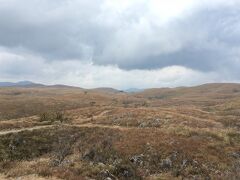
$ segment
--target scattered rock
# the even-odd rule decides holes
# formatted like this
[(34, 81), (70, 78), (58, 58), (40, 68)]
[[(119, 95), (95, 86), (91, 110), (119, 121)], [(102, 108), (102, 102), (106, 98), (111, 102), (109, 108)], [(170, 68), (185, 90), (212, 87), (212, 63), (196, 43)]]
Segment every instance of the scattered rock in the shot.
[(115, 159), (113, 163), (113, 165), (116, 165), (121, 163), (122, 161), (122, 159)]
[(120, 177), (126, 179), (137, 177), (136, 174), (136, 169), (130, 164), (122, 163), (120, 164), (119, 164), (116, 166), (114, 174), (118, 177)]
[(98, 162), (98, 166), (103, 168), (103, 167), (107, 166), (105, 164), (100, 162), (99, 164)]
[(102, 171), (101, 171), (99, 175), (101, 178), (101, 179), (108, 180), (115, 180), (116, 179), (113, 174), (111, 174), (108, 170), (104, 170)]
[(162, 160), (161, 164), (160, 164), (162, 169), (166, 170), (171, 168), (172, 166), (172, 160), (169, 158), (165, 158), (167, 159)]
[(236, 158), (240, 158), (240, 152), (234, 152), (230, 154), (232, 157)]
[(151, 125), (153, 126), (151, 127), (157, 127), (161, 125), (161, 120), (160, 119), (157, 119), (153, 120), (153, 121)]
[(197, 166), (199, 164), (198, 161), (194, 160), (192, 161), (193, 163), (193, 165)]
[(184, 159), (182, 162), (182, 168), (185, 168), (187, 166), (188, 160)]
[(172, 153), (170, 157), (171, 160), (174, 161), (176, 160), (178, 156), (178, 152), (176, 151)]
[(83, 155), (83, 159), (86, 160), (92, 161), (93, 160), (95, 156), (95, 152), (92, 150), (90, 150), (84, 153), (86, 154)]
[(104, 180), (112, 180), (112, 178), (108, 177)]
[(140, 128), (144, 128), (148, 126), (149, 125), (145, 122), (142, 122), (139, 126)]
[(143, 164), (143, 159), (144, 155), (142, 154), (140, 155), (136, 155), (130, 158), (130, 161), (135, 164), (138, 165), (142, 166)]
[(122, 176), (125, 177), (132, 177), (132, 173), (127, 169), (122, 169)]

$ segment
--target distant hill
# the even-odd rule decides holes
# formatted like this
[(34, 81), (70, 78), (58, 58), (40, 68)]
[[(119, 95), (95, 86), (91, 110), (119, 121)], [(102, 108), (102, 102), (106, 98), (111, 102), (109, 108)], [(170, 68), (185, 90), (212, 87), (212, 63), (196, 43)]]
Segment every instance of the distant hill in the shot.
[[(21, 81), (19, 82), (0, 82), (0, 87), (24, 87), (29, 88), (33, 87), (32, 88), (36, 87), (47, 88), (47, 87), (50, 88), (75, 88), (79, 89), (79, 87), (77, 87), (65, 85), (58, 84), (54, 85), (46, 85), (42, 84), (29, 81)], [(81, 87), (80, 89), (82, 89)]]
[(213, 83), (205, 84), (197, 86), (189, 87), (166, 88), (160, 88), (142, 89), (132, 88), (124, 90), (120, 90), (112, 88), (107, 87), (103, 87), (90, 89), (86, 89), (78, 87), (71, 86), (58, 84), (54, 85), (46, 85), (33, 82), (29, 81), (21, 81), (17, 82), (0, 82), (0, 87), (10, 87), (33, 88), (44, 88), (75, 89), (79, 89), (87, 91), (96, 93), (109, 94), (130, 93), (144, 98), (155, 98), (160, 99), (186, 97), (191, 97), (206, 96), (210, 95), (213, 96), (214, 95), (218, 96), (224, 94), (225, 96), (235, 94), (233, 95), (239, 94), (240, 96), (240, 84), (234, 83)]
[(103, 87), (98, 88), (90, 89), (90, 91), (100, 93), (110, 93), (113, 94), (120, 93), (124, 92), (113, 88)]
[(145, 90), (143, 89), (134, 88), (130, 88), (123, 91), (129, 93), (143, 92)]
[(137, 92), (136, 94), (142, 97), (149, 98), (155, 98), (160, 99), (186, 97), (206, 97), (210, 95), (212, 96), (227, 95), (240, 94), (240, 84), (230, 83), (208, 83), (210, 84), (205, 84), (197, 86), (191, 87), (187, 87), (167, 88), (159, 88), (147, 89), (141, 92)]
[(37, 84), (30, 81), (21, 81), (19, 82), (0, 82), (0, 87), (26, 87), (41, 86), (45, 86), (41, 84)]

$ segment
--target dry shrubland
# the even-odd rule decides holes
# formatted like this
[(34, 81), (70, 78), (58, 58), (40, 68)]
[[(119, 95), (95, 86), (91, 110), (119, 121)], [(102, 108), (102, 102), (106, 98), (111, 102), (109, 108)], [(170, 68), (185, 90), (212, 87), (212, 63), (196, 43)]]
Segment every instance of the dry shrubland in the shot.
[(240, 85), (234, 84), (210, 84), (191, 88), (161, 89), (152, 89), (142, 92), (129, 94), (115, 91), (93, 90), (89, 91), (75, 88), (0, 88), (0, 175), (7, 178), (26, 177), (37, 177), (45, 179), (55, 178), (70, 179), (240, 179), (240, 135), (239, 131), (240, 123), (239, 119), (240, 115)]

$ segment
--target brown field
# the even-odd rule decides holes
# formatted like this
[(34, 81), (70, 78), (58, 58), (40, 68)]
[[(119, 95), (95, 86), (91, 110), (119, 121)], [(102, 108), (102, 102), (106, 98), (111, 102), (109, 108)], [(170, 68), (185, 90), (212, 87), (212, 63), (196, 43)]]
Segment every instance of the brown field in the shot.
[(0, 179), (69, 179), (73, 180), (82, 179), (98, 179), (102, 180), (127, 179), (221, 179), (240, 179), (240, 84), (207, 84), (201, 86), (186, 88), (187, 87), (175, 88), (150, 89), (137, 93), (125, 93), (113, 89), (101, 88), (89, 90), (64, 86), (16, 88), (0, 88)]

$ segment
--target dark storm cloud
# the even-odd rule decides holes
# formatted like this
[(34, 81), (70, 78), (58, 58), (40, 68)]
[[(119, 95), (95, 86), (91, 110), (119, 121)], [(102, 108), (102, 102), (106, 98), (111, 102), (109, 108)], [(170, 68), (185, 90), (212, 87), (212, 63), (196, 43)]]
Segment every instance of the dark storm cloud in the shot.
[(158, 19), (152, 19), (148, 12), (149, 10), (144, 3), (137, 4), (120, 13), (106, 11), (103, 7), (103, 1), (99, 0), (95, 1), (57, 0), (50, 1), (42, 0), (25, 0), (21, 1), (13, 0), (5, 1), (1, 0), (0, 5), (0, 46), (37, 55), (49, 61), (76, 59), (80, 61), (83, 60), (91, 60), (94, 64), (107, 65), (117, 65), (123, 69), (156, 69), (174, 65), (178, 65), (202, 71), (215, 71), (227, 67), (235, 71), (240, 65), (238, 59), (239, 55), (240, 35), (240, 15), (239, 7), (234, 4), (226, 6), (222, 5), (209, 8), (207, 5), (199, 8), (189, 14), (176, 18), (171, 19), (167, 23), (159, 24)]
[[(185, 18), (170, 22), (164, 27), (153, 27), (155, 33), (155, 38), (163, 36), (163, 38), (152, 42), (152, 44), (144, 43), (149, 40), (142, 38), (141, 43), (141, 48), (131, 57), (124, 59), (118, 56), (110, 60), (111, 61), (117, 62), (120, 67), (128, 69), (138, 68), (139, 69), (151, 69), (175, 65), (179, 65), (203, 71), (215, 71), (227, 67), (231, 68), (236, 67), (240, 67), (240, 63), (236, 63), (236, 59), (239, 59), (240, 37), (240, 7), (224, 7), (209, 10), (207, 9), (202, 9), (190, 16)], [(171, 43), (171, 47), (165, 52), (161, 52), (165, 42)], [(125, 41), (127, 43), (131, 43), (131, 38)], [(155, 53), (151, 54), (151, 47)], [(105, 61), (109, 60), (111, 56), (109, 56)]]
[(58, 4), (59, 1), (44, 1), (35, 0), (31, 1), (25, 0), (20, 2), (18, 1), (11, 1), (4, 6), (0, 4), (0, 23), (1, 27), (0, 32), (0, 45), (9, 48), (22, 48), (50, 59), (65, 59), (82, 58), (91, 55), (92, 47), (90, 37), (94, 39), (93, 29), (98, 31), (98, 28), (92, 23), (90, 21), (93, 15), (92, 12), (96, 13), (94, 6), (91, 8), (92, 3), (87, 3), (76, 1), (75, 5), (80, 7), (74, 7), (71, 1), (62, 1)]

